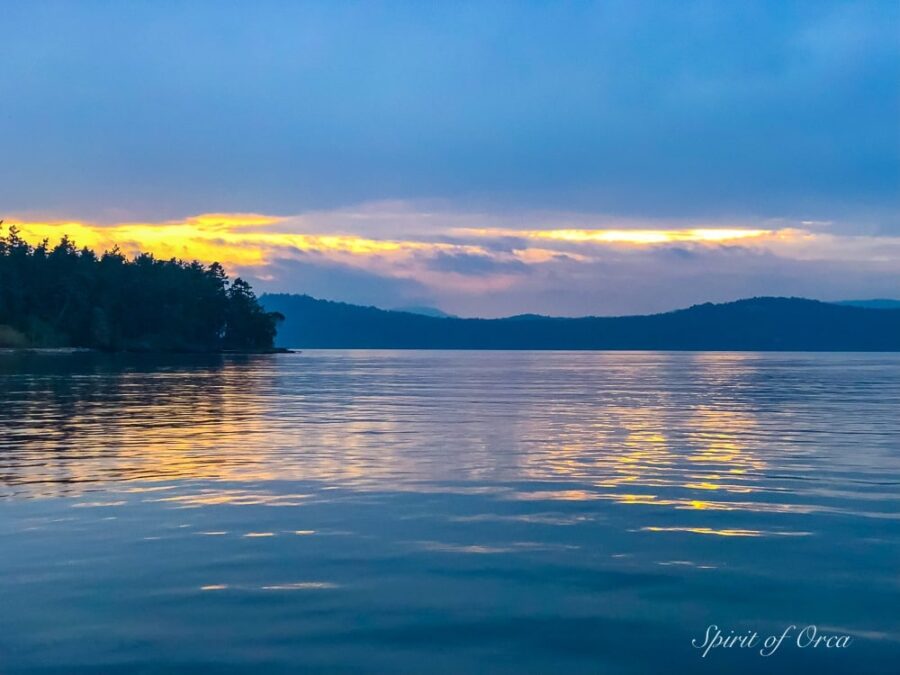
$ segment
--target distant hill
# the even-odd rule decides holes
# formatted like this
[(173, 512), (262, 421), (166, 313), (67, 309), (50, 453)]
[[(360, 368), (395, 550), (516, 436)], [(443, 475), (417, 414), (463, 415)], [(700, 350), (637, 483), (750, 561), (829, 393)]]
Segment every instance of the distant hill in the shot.
[(632, 349), (703, 350), (900, 351), (900, 310), (876, 310), (796, 298), (755, 298), (720, 304), (704, 304), (677, 311), (645, 316), (557, 318), (528, 315), (499, 319), (437, 318), (315, 299), (304, 295), (262, 295), (261, 302), (268, 311), (278, 311), (286, 317), (275, 340), (279, 346), (301, 348), (531, 349)]
[(888, 299), (870, 299), (866, 300), (849, 300), (836, 302), (835, 304), (875, 309), (900, 309), (900, 300)]
[(437, 308), (428, 306), (404, 306), (395, 308), (389, 311), (402, 312), (438, 318), (457, 318), (453, 315), (449, 314)]

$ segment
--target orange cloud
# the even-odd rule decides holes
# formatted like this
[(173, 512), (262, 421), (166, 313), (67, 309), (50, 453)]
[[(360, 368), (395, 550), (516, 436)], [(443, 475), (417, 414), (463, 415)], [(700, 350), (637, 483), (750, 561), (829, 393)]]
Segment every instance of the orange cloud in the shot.
[[(539, 267), (565, 263), (588, 264), (605, 258), (604, 248), (638, 251), (674, 244), (714, 247), (732, 244), (755, 247), (798, 260), (896, 260), (900, 252), (900, 242), (896, 238), (844, 237), (788, 228), (772, 229), (733, 226), (721, 227), (549, 228), (471, 227), (478, 217), (471, 214), (441, 214), (375, 209), (368, 220), (363, 214), (340, 211), (288, 217), (251, 213), (207, 213), (167, 222), (131, 222), (103, 225), (74, 221), (41, 222), (12, 220), (26, 240), (35, 244), (46, 238), (53, 244), (66, 234), (78, 244), (100, 252), (117, 246), (128, 255), (144, 250), (160, 258), (196, 259), (206, 263), (221, 262), (231, 274), (242, 271), (260, 279), (274, 281), (274, 260), (297, 258), (313, 259), (395, 278), (413, 279), (433, 289), (453, 288), (465, 294), (500, 290), (520, 284), (522, 266)], [(493, 266), (482, 264), (477, 275), (432, 264), (445, 253), (456, 259), (469, 257), (501, 264)], [(514, 247), (495, 247), (489, 239), (514, 238), (528, 243)], [(381, 231), (385, 236), (364, 236), (352, 230)], [(411, 234), (427, 223), (427, 236)]]
[(772, 230), (733, 228), (702, 228), (663, 230), (659, 229), (561, 229), (539, 230), (520, 230), (496, 228), (461, 228), (455, 232), (464, 236), (487, 237), (516, 237), (530, 239), (583, 243), (593, 243), (647, 245), (681, 242), (711, 243), (760, 237), (773, 234)]
[(349, 262), (354, 258), (388, 257), (395, 260), (417, 252), (432, 252), (441, 251), (485, 254), (483, 247), (449, 243), (367, 238), (353, 234), (308, 234), (266, 231), (264, 226), (283, 222), (285, 218), (252, 214), (225, 214), (217, 213), (194, 216), (181, 221), (157, 223), (124, 223), (105, 226), (72, 221), (41, 222), (15, 221), (8, 224), (18, 227), (22, 237), (34, 245), (46, 238), (53, 244), (67, 234), (78, 246), (85, 246), (99, 252), (118, 246), (126, 253), (149, 252), (160, 258), (196, 259), (207, 263), (217, 261), (228, 267), (263, 266), (274, 258), (296, 252), (319, 253)]
[(209, 213), (187, 218), (186, 223), (206, 228), (227, 230), (232, 228), (243, 227), (264, 226), (282, 222), (286, 218), (277, 216), (270, 216), (252, 213)]
[[(298, 233), (284, 230), (291, 220), (284, 217), (250, 213), (209, 213), (189, 217), (183, 220), (157, 223), (123, 223), (105, 226), (72, 221), (38, 222), (15, 222), (25, 239), (35, 244), (45, 238), (53, 242), (68, 234), (78, 245), (101, 251), (117, 245), (129, 255), (143, 250), (162, 258), (197, 259), (207, 263), (217, 261), (228, 267), (263, 266), (276, 257), (290, 256), (292, 252), (319, 253), (350, 264), (358, 264), (363, 259), (382, 258), (393, 263), (416, 254), (433, 254), (441, 251), (485, 255), (536, 264), (553, 260), (559, 254), (551, 249), (532, 247), (501, 253), (489, 251), (477, 243), (452, 243), (411, 239), (379, 239), (352, 234)], [(679, 242), (712, 243), (759, 239), (780, 233), (771, 230), (735, 228), (655, 229), (570, 229), (520, 230), (497, 228), (451, 228), (449, 232), (456, 238), (516, 237), (551, 243), (645, 246)], [(569, 252), (570, 259), (588, 259)], [(266, 226), (277, 225), (281, 231), (273, 231)]]
[[(43, 221), (25, 218), (7, 218), (6, 225), (18, 225), (23, 237), (34, 245), (46, 237), (53, 246), (63, 235), (100, 253), (117, 245), (128, 256), (143, 250), (163, 259), (176, 258), (221, 263), (231, 275), (245, 276), (259, 290), (305, 292), (348, 301), (381, 305), (432, 304), (455, 314), (491, 316), (532, 311), (554, 314), (657, 312), (701, 300), (723, 300), (750, 294), (793, 294), (826, 297), (891, 297), (897, 287), (900, 237), (852, 236), (806, 227), (806, 223), (783, 221), (708, 223), (657, 220), (635, 221), (588, 214), (546, 213), (495, 214), (417, 209), (414, 204), (375, 204), (346, 209), (283, 216), (252, 213), (206, 213), (171, 221), (100, 224), (74, 220)], [(691, 255), (658, 255), (669, 247), (687, 250)]]

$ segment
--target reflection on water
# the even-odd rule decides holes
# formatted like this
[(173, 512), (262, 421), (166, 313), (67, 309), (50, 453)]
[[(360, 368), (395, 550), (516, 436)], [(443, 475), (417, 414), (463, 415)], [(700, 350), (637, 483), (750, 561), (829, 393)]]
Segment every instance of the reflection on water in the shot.
[(900, 533), (900, 356), (831, 354), (440, 352), (316, 352), (261, 357), (113, 356), (90, 354), (0, 354), (0, 594), (12, 609), (0, 621), (0, 672), (35, 669), (211, 668), (287, 670), (441, 672), (646, 672), (657, 667), (759, 669), (759, 655), (726, 653), (701, 662), (689, 645), (711, 622), (738, 630), (779, 631), (789, 624), (817, 623), (856, 632), (856, 654), (785, 652), (765, 667), (788, 670), (798, 664), (889, 672), (889, 656), (900, 647), (898, 548)]

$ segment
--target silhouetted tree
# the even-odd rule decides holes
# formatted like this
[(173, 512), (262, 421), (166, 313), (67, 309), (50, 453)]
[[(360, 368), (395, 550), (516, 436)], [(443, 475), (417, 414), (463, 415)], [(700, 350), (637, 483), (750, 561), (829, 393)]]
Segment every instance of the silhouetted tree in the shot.
[(224, 347), (231, 349), (259, 349), (261, 344), (272, 346), (276, 333), (275, 322), (284, 318), (280, 313), (270, 313), (263, 310), (249, 284), (238, 277), (227, 290), (227, 299), (226, 322), (223, 340)]
[(79, 249), (67, 236), (51, 249), (46, 239), (34, 247), (26, 242), (15, 227), (10, 227), (4, 237), (0, 229), (0, 346), (69, 346), (119, 350), (158, 350), (203, 351), (228, 349), (263, 350), (272, 348), (280, 313), (263, 311), (248, 283), (238, 278), (232, 283), (219, 263), (206, 266), (196, 261), (160, 260), (144, 252), (128, 260), (117, 247), (98, 256), (88, 248)]

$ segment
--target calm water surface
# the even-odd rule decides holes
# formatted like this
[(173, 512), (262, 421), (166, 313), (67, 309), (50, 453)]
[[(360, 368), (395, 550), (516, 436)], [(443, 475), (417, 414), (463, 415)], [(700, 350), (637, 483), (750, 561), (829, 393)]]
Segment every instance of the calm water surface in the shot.
[[(898, 672), (900, 665), (900, 354), (611, 353), (311, 351), (300, 354), (253, 357), (120, 357), (88, 354), (0, 354), (0, 672), (646, 673), (651, 672)], [(768, 659), (753, 649), (717, 649), (703, 659), (690, 641), (702, 641), (709, 624), (740, 633), (780, 634), (791, 624), (854, 637), (847, 649), (799, 648), (790, 638)]]

